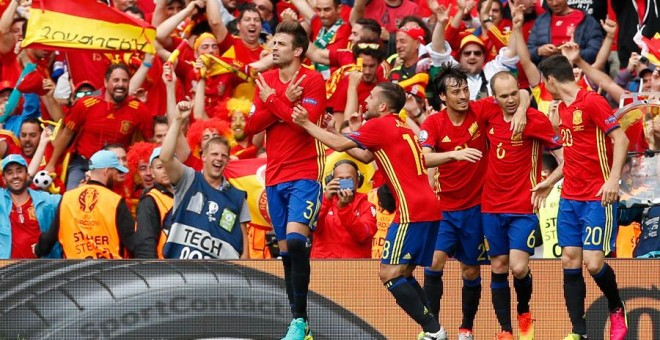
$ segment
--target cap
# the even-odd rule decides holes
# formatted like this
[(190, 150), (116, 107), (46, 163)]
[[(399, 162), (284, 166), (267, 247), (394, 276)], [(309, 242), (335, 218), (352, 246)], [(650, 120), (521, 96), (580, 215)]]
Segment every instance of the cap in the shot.
[(0, 81), (0, 92), (10, 89), (12, 89), (14, 88), (14, 84), (11, 81), (7, 80), (2, 80), (4, 81)]
[(647, 73), (651, 73), (655, 70), (656, 66), (653, 64), (649, 64), (646, 68), (641, 71), (640, 71), (638, 76), (641, 78)]
[(112, 152), (107, 150), (102, 150), (97, 152), (91, 157), (90, 162), (90, 170), (97, 169), (113, 168), (123, 173), (128, 173), (128, 169), (120, 164), (118, 159), (116, 155)]
[(149, 159), (149, 164), (151, 165), (154, 159), (155, 159), (159, 157), (161, 152), (161, 147), (158, 147), (153, 150), (151, 155)]
[(485, 45), (483, 41), (478, 37), (472, 34), (468, 34), (461, 40), (460, 45), (459, 52), (467, 45), (473, 43), (478, 45), (483, 49), (485, 49)]
[(406, 34), (415, 40), (417, 40), (423, 44), (425, 43), (425, 37), (424, 39), (425, 34), (423, 29), (421, 28), (410, 28), (404, 27), (398, 30), (398, 31)]
[(25, 159), (21, 155), (15, 154), (10, 154), (3, 159), (1, 163), (2, 171), (4, 171), (7, 166), (12, 163), (18, 163), (18, 164), (27, 168), (28, 165)]

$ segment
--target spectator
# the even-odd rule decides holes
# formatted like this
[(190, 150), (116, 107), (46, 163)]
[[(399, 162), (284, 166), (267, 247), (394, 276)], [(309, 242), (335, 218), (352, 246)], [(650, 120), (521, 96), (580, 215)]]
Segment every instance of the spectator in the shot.
[(67, 190), (75, 188), (80, 184), (88, 167), (88, 159), (97, 151), (106, 145), (116, 143), (125, 148), (129, 146), (136, 132), (141, 132), (143, 136), (148, 139), (152, 137), (153, 131), (150, 116), (147, 112), (145, 106), (138, 100), (128, 96), (129, 70), (124, 64), (113, 64), (107, 69), (102, 94), (77, 101), (69, 113), (64, 119), (63, 124), (53, 143), (54, 147), (53, 154), (45, 168), (49, 172), (53, 172), (57, 163), (71, 142), (72, 157), (69, 163), (67, 179)]
[(102, 150), (93, 154), (90, 160), (89, 180), (76, 188), (66, 192), (62, 197), (55, 220), (49, 230), (41, 235), (35, 249), (36, 257), (42, 257), (49, 253), (58, 240), (62, 245), (64, 257), (68, 259), (120, 259), (126, 257), (126, 249), (131, 253), (134, 249), (134, 220), (124, 200), (110, 189), (113, 185), (114, 178), (118, 172), (127, 173), (128, 169), (121, 165), (118, 158), (112, 151)]
[(42, 131), (39, 120), (35, 118), (31, 118), (23, 121), (20, 132), (19, 138), (21, 147), (22, 155), (26, 160), (29, 163), (32, 159), (39, 144), (40, 138)]
[(560, 46), (572, 40), (580, 45), (582, 58), (589, 63), (594, 63), (603, 40), (603, 32), (600, 28), (598, 23), (592, 16), (585, 14), (582, 10), (573, 9), (568, 6), (567, 0), (548, 0), (547, 3), (550, 10), (536, 19), (530, 35), (527, 44), (532, 61), (537, 64), (542, 60), (552, 55), (560, 54)]
[(365, 18), (376, 20), (388, 33), (395, 33), (402, 19), (407, 16), (413, 16), (417, 14), (418, 10), (418, 6), (415, 2), (407, 0), (356, 0), (350, 15), (350, 22), (353, 23), (360, 19)]
[(155, 148), (151, 154), (149, 169), (154, 179), (154, 186), (146, 191), (139, 201), (137, 209), (136, 242), (135, 247), (136, 247), (135, 258), (158, 258), (163, 259), (163, 248), (167, 240), (166, 227), (166, 218), (170, 213), (174, 203), (174, 190), (165, 170), (163, 163), (160, 159), (161, 148)]
[(252, 101), (244, 98), (231, 98), (227, 104), (227, 108), (231, 119), (231, 123), (230, 127), (236, 144), (231, 147), (231, 156), (240, 159), (256, 158), (258, 150), (252, 143), (252, 136), (245, 133), (246, 120), (252, 106)]
[[(2, 198), (0, 205), (0, 259), (19, 259), (36, 258), (32, 246), (38, 242), (40, 233), (47, 231), (54, 219), (61, 196), (33, 190), (28, 188), (29, 184), (28, 166), (26, 161), (22, 156), (15, 154), (10, 154), (2, 160), (2, 175), (7, 188), (0, 188)], [(48, 258), (61, 258), (61, 249), (58, 244), (51, 251), (46, 253)]]
[[(250, 217), (246, 201), (246, 193), (233, 187), (222, 175), (229, 160), (229, 144), (225, 139), (218, 137), (210, 138), (202, 150), (203, 172), (197, 172), (190, 167), (184, 165), (173, 155), (181, 129), (182, 122), (189, 117), (192, 108), (189, 102), (180, 102), (163, 144), (159, 158), (162, 162), (170, 182), (174, 188), (174, 198), (172, 223), (167, 242), (162, 249), (164, 258), (191, 259), (230, 259), (247, 258), (248, 250), (247, 227)], [(204, 242), (200, 242), (202, 234), (207, 235)]]
[(326, 186), (313, 240), (311, 258), (371, 258), (372, 239), (376, 231), (375, 207), (368, 201), (367, 195), (355, 191), (362, 186), (364, 179), (358, 168), (357, 164), (350, 160), (342, 160), (335, 163), (331, 174), (325, 178)]
[(155, 116), (154, 119), (154, 124), (153, 143), (160, 145), (162, 142), (166, 134), (169, 127), (168, 120), (167, 122), (167, 117), (163, 116)]
[(395, 200), (386, 184), (381, 186), (369, 192), (369, 200), (376, 208), (377, 231), (374, 235), (372, 243), (372, 259), (381, 259), (383, 247), (385, 242), (385, 238), (390, 225), (392, 222), (395, 215), (396, 207)]

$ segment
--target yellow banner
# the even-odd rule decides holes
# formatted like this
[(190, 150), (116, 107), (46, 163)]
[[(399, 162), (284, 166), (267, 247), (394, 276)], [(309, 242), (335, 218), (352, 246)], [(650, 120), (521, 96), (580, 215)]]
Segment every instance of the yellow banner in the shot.
[(66, 49), (108, 51), (137, 51), (154, 54), (155, 28), (144, 28), (133, 25), (109, 22), (101, 20), (86, 18), (53, 11), (43, 11), (33, 8), (28, 24), (25, 38), (22, 43), (22, 47), (27, 47), (32, 44), (36, 44), (46, 47), (54, 47)]

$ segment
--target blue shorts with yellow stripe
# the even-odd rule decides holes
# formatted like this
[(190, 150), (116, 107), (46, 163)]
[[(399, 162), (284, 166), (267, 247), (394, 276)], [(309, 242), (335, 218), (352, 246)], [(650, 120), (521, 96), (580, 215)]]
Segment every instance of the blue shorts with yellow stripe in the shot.
[(386, 236), (382, 252), (381, 263), (390, 265), (409, 264), (413, 264), (423, 266), (430, 266), (432, 263), (436, 239), (438, 232), (440, 221), (423, 222), (392, 223), (389, 228)]
[(562, 247), (570, 246), (575, 247), (580, 247), (586, 250), (596, 250), (603, 251), (606, 255), (613, 251), (615, 247), (616, 236), (618, 231), (617, 216), (617, 207), (614, 203), (603, 207), (600, 201), (579, 201), (560, 198), (557, 225), (558, 244)]
[(280, 241), (286, 239), (286, 230), (288, 222), (297, 222), (309, 226), (312, 231), (315, 228), (321, 203), (321, 197), (322, 193), (321, 186), (318, 182), (311, 180), (296, 180), (266, 187), (266, 191), (268, 199), (268, 209), (277, 240)]
[(504, 255), (509, 255), (509, 251), (513, 249), (524, 251), (533, 255), (536, 242), (536, 238), (535, 230), (539, 228), (539, 222), (538, 217), (534, 214), (519, 214), (497, 213), (483, 213), (483, 225), (484, 233), (488, 255), (492, 257)]
[(435, 246), (435, 250), (442, 251), (450, 256), (452, 256), (462, 263), (467, 265), (490, 264), (485, 246), (482, 219), (481, 206), (478, 205), (471, 208), (457, 211), (443, 211), (443, 218), (440, 224), (439, 231)]

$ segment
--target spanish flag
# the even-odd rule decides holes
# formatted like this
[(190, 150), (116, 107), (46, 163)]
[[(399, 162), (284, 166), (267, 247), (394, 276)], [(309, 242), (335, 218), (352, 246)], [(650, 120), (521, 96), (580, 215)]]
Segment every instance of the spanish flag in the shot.
[(254, 78), (253, 70), (247, 65), (243, 66), (239, 66), (236, 59), (225, 57), (219, 57), (209, 54), (202, 54), (200, 57), (207, 68), (207, 73), (202, 75), (204, 77), (232, 73), (244, 81), (253, 82)]
[(102, 52), (136, 51), (154, 54), (155, 28), (147, 23), (130, 17), (113, 8), (93, 0), (33, 0), (29, 19), (27, 25), (26, 35), (21, 47), (67, 50), (88, 50)]

